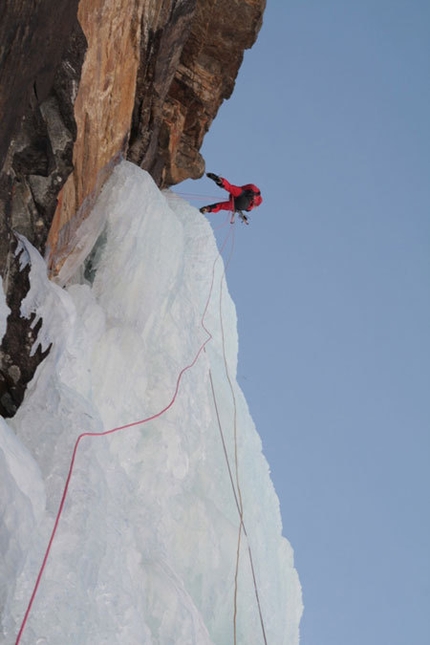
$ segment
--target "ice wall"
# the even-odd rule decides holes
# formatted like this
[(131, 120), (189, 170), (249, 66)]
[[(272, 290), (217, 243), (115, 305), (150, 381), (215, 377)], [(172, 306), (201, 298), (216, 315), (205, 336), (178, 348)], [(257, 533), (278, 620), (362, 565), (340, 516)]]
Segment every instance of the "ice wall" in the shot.
[[(76, 440), (83, 433), (98, 433), (149, 418), (156, 418), (104, 436), (85, 436), (80, 440), (65, 503), (39, 587), (20, 640), (24, 644), (80, 645), (215, 644), (296, 644), (302, 607), (301, 592), (290, 545), (283, 536), (278, 501), (247, 405), (235, 379), (237, 355), (236, 313), (224, 280), (224, 268), (209, 225), (200, 213), (173, 194), (159, 192), (148, 174), (124, 161), (108, 182), (86, 227), (74, 265), (68, 264), (68, 286), (64, 290), (46, 280), (44, 262), (23, 238), (22, 261), (31, 263), (31, 289), (22, 309), (26, 316), (33, 310), (44, 319), (40, 342), (54, 342), (50, 355), (40, 366), (16, 417), (0, 429), (1, 506), (0, 549), (1, 643), (15, 643), (51, 535)], [(77, 267), (96, 236), (99, 240), (84, 269)], [(1, 316), (8, 313), (1, 298)]]

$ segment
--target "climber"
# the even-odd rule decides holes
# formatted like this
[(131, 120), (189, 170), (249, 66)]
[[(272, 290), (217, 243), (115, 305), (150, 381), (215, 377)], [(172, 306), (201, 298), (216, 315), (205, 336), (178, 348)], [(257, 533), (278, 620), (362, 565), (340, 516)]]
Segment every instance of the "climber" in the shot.
[(237, 186), (230, 184), (227, 180), (212, 173), (207, 173), (207, 177), (211, 179), (220, 187), (229, 192), (231, 198), (227, 201), (219, 202), (200, 208), (200, 213), (216, 213), (223, 209), (233, 213), (238, 212), (245, 223), (248, 223), (248, 218), (241, 212), (244, 211), (248, 212), (263, 202), (259, 188), (253, 184), (248, 184), (241, 186)]

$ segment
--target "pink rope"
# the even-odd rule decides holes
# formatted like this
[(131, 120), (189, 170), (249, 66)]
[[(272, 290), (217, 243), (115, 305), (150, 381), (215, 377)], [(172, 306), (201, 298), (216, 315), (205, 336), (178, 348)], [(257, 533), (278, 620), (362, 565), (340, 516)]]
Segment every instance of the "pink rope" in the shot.
[(208, 194), (201, 194), (182, 192), (172, 190), (173, 193), (182, 197), (186, 197), (187, 198), (191, 201), (212, 200), (218, 200), (219, 198), (219, 193), (218, 195)]
[(113, 428), (106, 431), (90, 433), (86, 432), (79, 435), (75, 443), (60, 503), (42, 563), (37, 576), (36, 581), (14, 645), (19, 645), (36, 597), (58, 528), (68, 493), (76, 459), (79, 445), (84, 437), (102, 437), (115, 433), (140, 425), (147, 423), (164, 415), (175, 403), (183, 375), (195, 365), (205, 347), (213, 337), (205, 325), (204, 320), (206, 316), (210, 301), (213, 289), (215, 277), (215, 267), (224, 249), (231, 234), (231, 229), (230, 229), (213, 263), (211, 284), (208, 296), (200, 322), (200, 324), (208, 336), (199, 348), (192, 361), (179, 372), (173, 396), (168, 404), (158, 412), (146, 418)]

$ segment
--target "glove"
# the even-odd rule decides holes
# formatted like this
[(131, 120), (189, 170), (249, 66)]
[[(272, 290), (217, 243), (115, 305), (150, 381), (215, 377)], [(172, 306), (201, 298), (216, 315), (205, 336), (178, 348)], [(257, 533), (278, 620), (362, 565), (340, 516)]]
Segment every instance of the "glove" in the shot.
[(222, 187), (222, 179), (217, 175), (213, 173), (207, 173), (207, 177), (214, 181), (219, 187)]

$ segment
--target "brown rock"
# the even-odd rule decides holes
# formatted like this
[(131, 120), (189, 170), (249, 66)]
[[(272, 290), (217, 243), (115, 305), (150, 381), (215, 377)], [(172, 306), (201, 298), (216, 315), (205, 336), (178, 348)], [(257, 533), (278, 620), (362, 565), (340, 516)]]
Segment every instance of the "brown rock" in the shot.
[(7, 304), (10, 310), (6, 332), (2, 340), (0, 348), (0, 414), (4, 417), (13, 417), (23, 399), (28, 382), (33, 378), (36, 369), (43, 359), (49, 353), (50, 347), (43, 350), (37, 342), (38, 334), (43, 322), (40, 318), (36, 323), (34, 314), (28, 318), (22, 317), (20, 311), (22, 301), (30, 288), (29, 277), (30, 264), (21, 269), (19, 256), (11, 255), (9, 266), (8, 278), (14, 285), (14, 290), (8, 290), (7, 297)]
[(46, 99), (52, 87), (53, 80), (72, 31), (76, 23), (78, 0), (2, 0), (0, 11), (0, 167), (2, 168), (10, 142), (27, 108), (30, 96), (34, 93), (40, 103)]
[(22, 270), (14, 253), (16, 246), (13, 230), (21, 232), (43, 253), (59, 191), (71, 169), (73, 142), (76, 132), (73, 113), (73, 102), (86, 45), (76, 17), (78, 0), (5, 0), (1, 3), (0, 16), (0, 274), (4, 279), (3, 286), (9, 311), (6, 332), (0, 345), (0, 414), (12, 417), (21, 403), (27, 384), (48, 351), (32, 350), (42, 322), (21, 316), (20, 305), (29, 288), (28, 267)]
[(126, 151), (135, 96), (137, 71), (139, 62), (139, 47), (143, 12), (146, 4), (145, 0), (80, 0), (78, 17), (88, 43), (87, 51), (75, 104), (75, 116), (77, 127), (77, 136), (73, 152), (73, 172), (68, 179), (61, 193), (48, 239), (47, 259), (51, 274), (56, 275), (76, 244), (76, 232), (82, 222), (88, 215), (101, 187), (114, 165)]
[(75, 106), (75, 115), (78, 132), (73, 154), (74, 170), (62, 191), (48, 240), (48, 264), (52, 277), (57, 276), (76, 244), (77, 230), (90, 211), (100, 189), (115, 163), (123, 156), (149, 171), (159, 187), (169, 186), (190, 177), (197, 178), (203, 174), (205, 165), (199, 151), (204, 138), (223, 100), (231, 95), (245, 49), (252, 46), (261, 27), (265, 0), (244, 0), (240, 2), (196, 0), (80, 0), (79, 19), (88, 42), (88, 49)]
[[(191, 13), (181, 15), (182, 19), (188, 18), (179, 34), (168, 30), (158, 35), (155, 47), (157, 64), (153, 66), (154, 86), (164, 88), (148, 97), (144, 91), (138, 91), (132, 126), (128, 158), (150, 172), (158, 184), (162, 187), (175, 184), (187, 178), (197, 178), (203, 175), (205, 164), (199, 152), (204, 138), (223, 101), (231, 96), (245, 50), (253, 45), (261, 26), (266, 0), (245, 0), (233, 3), (229, 0), (214, 2), (198, 0), (190, 22), (188, 17)], [(181, 54), (173, 76), (167, 63), (163, 66), (158, 62), (167, 59), (166, 52), (172, 51), (173, 46)], [(147, 64), (139, 72), (139, 79), (142, 86), (146, 85), (148, 57), (141, 57)], [(186, 7), (194, 3), (185, 2)]]
[(21, 231), (42, 253), (55, 208), (57, 195), (71, 169), (73, 139), (76, 133), (73, 114), (74, 87), (78, 85), (80, 69), (86, 45), (76, 17), (78, 0), (5, 0), (1, 3), (0, 16), (0, 209), (0, 274), (4, 275), (10, 245), (13, 241), (12, 230)]

